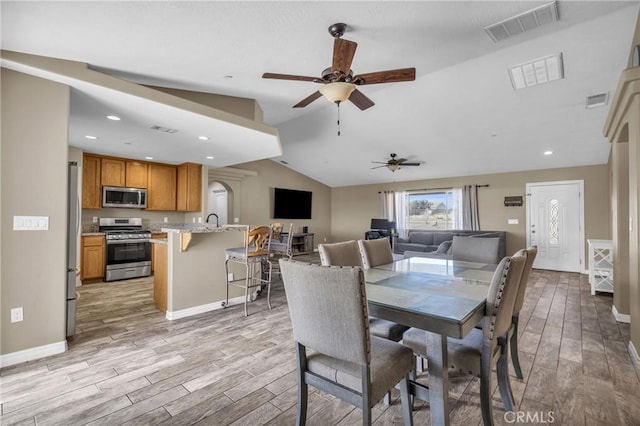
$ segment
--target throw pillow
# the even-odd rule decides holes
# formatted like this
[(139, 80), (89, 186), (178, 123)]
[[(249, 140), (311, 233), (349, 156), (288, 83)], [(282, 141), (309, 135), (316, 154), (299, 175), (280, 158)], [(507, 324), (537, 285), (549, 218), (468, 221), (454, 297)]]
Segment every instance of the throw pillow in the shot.
[(440, 244), (436, 250), (436, 253), (441, 254), (447, 254), (452, 244), (452, 241), (450, 240), (448, 241), (444, 241)]

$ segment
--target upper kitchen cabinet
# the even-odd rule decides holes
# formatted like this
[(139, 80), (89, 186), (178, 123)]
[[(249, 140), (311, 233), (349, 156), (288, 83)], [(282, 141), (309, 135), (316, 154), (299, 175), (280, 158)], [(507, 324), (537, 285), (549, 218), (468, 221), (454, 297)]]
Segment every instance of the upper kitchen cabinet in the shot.
[(148, 164), (148, 183), (147, 187), (148, 193), (147, 210), (162, 210), (167, 211), (176, 210), (176, 167), (171, 165), (166, 165), (154, 163)]
[(121, 159), (117, 159), (102, 157), (101, 168), (101, 182), (103, 186), (109, 186), (124, 187), (126, 183), (125, 177), (126, 175), (126, 161)]
[(89, 209), (101, 209), (101, 157), (92, 155), (85, 154), (83, 157), (82, 178), (82, 208)]
[(136, 161), (126, 161), (126, 179), (125, 179), (127, 187), (142, 188), (147, 188), (148, 180), (148, 164)]
[(201, 211), (202, 186), (202, 165), (193, 163), (185, 163), (177, 166), (177, 211)]

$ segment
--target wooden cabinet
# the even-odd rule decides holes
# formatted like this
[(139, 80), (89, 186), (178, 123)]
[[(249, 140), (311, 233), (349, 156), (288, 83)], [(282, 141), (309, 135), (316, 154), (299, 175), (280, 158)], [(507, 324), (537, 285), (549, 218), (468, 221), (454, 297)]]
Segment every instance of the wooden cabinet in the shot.
[(154, 276), (154, 300), (156, 308), (162, 312), (166, 312), (167, 308), (168, 291), (167, 287), (168, 283), (168, 261), (167, 263), (168, 249), (167, 244), (153, 243), (153, 255), (156, 260), (156, 266)]
[(125, 179), (126, 183), (126, 187), (143, 188), (147, 188), (148, 180), (148, 164), (146, 163), (135, 161), (126, 161), (126, 175)]
[(177, 211), (201, 211), (202, 186), (202, 165), (193, 163), (185, 163), (177, 166)]
[(293, 256), (307, 254), (311, 254), (313, 251), (313, 247), (314, 233), (294, 233), (290, 237), (288, 233), (283, 233), (283, 238), (292, 238), (291, 246), (292, 254)]
[[(166, 239), (167, 237), (167, 233), (152, 233), (152, 239)], [(154, 260), (155, 254), (155, 247), (151, 252), (151, 269), (152, 273), (154, 272), (155, 268), (155, 264)], [(154, 243), (154, 248), (156, 244), (157, 243)]]
[(87, 154), (83, 155), (82, 178), (82, 208), (87, 209), (101, 209), (101, 157)]
[(107, 158), (103, 157), (101, 161), (101, 184), (104, 186), (109, 186), (124, 187), (126, 183), (126, 161), (122, 159)]
[(102, 279), (105, 274), (105, 237), (101, 235), (96, 236), (82, 236), (81, 241), (81, 280), (94, 279)]
[(162, 210), (167, 211), (176, 210), (176, 167), (171, 165), (167, 165), (152, 163), (148, 165), (148, 191), (147, 210)]

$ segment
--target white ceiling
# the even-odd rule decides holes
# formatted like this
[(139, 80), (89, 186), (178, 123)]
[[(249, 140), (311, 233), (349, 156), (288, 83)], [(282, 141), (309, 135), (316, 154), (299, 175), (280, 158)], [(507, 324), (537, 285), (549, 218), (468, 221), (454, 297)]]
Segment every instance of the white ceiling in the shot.
[[(2, 49), (85, 62), (99, 70), (134, 82), (256, 99), (263, 108), (265, 123), (278, 127), (284, 155), (272, 159), (287, 161), (289, 167), (330, 186), (339, 186), (607, 163), (609, 147), (601, 133), (608, 108), (585, 109), (585, 96), (606, 92), (613, 94), (621, 71), (625, 68), (638, 11), (639, 2), (558, 1), (559, 21), (495, 44), (483, 31), (484, 27), (548, 2), (539, 1), (315, 2), (19, 2), (1, 1)], [(73, 89), (70, 144), (95, 152), (175, 162), (191, 155), (191, 160), (207, 164), (202, 158), (207, 149), (177, 144), (148, 130), (151, 111), (135, 111), (123, 96), (120, 104)], [(341, 136), (337, 136), (337, 108), (321, 98), (302, 110), (290, 107), (319, 88), (315, 83), (261, 79), (262, 72), (317, 76), (330, 65), (333, 41), (326, 28), (337, 21), (350, 25), (344, 38), (359, 43), (352, 67), (356, 74), (412, 66), (417, 68), (417, 81), (366, 86), (359, 89), (377, 104), (364, 112), (347, 102), (341, 106)], [(563, 54), (565, 79), (514, 92), (507, 73), (507, 67), (559, 52)], [(393, 174), (385, 168), (371, 169), (373, 161), (385, 161), (392, 152), (423, 164), (419, 167), (403, 168)], [(129, 146), (124, 144), (122, 135), (111, 134), (103, 113), (127, 114)], [(83, 139), (88, 132), (101, 136), (97, 142)], [(555, 153), (544, 157), (545, 149)]]

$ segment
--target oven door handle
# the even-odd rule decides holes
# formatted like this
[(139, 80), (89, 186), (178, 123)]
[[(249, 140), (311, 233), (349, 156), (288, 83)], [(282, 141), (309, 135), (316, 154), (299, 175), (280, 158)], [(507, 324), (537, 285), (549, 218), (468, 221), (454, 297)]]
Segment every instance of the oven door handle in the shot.
[(129, 243), (149, 243), (151, 239), (123, 239), (117, 240), (119, 239), (115, 239), (113, 240), (108, 240), (107, 239), (106, 244), (110, 244)]

